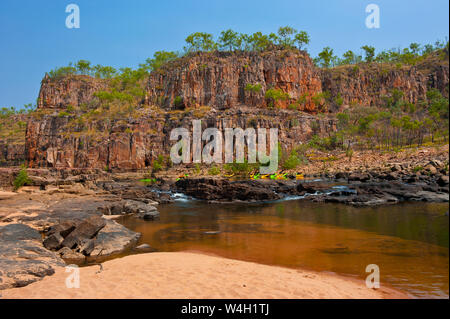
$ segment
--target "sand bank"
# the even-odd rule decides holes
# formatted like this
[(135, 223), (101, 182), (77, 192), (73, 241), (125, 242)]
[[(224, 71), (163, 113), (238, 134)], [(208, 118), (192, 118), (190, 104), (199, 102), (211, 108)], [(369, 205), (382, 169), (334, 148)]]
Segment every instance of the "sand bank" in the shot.
[(375, 290), (366, 288), (364, 282), (336, 275), (264, 265), (189, 252), (173, 252), (171, 253), (153, 253), (133, 255), (105, 262), (101, 271), (98, 265), (80, 268), (80, 288), (67, 288), (65, 282), (70, 273), (66, 273), (64, 268), (58, 268), (54, 275), (25, 287), (0, 291), (1, 298), (49, 298), (53, 299), (66, 298), (161, 298), (165, 299), (184, 298), (196, 299), (201, 298), (251, 298), (295, 298), (406, 298), (406, 294), (387, 288)]

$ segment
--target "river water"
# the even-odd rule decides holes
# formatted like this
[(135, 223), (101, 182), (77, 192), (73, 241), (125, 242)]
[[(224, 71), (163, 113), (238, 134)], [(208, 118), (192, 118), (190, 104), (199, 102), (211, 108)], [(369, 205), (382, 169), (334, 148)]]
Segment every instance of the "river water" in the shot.
[(142, 233), (141, 243), (147, 243), (158, 251), (198, 251), (235, 259), (255, 262), (263, 264), (337, 273), (363, 279), (368, 275), (365, 271), (368, 264), (379, 265), (381, 282), (402, 290), (415, 297), (424, 298), (449, 298), (449, 233), (448, 204), (428, 203), (405, 203), (387, 206), (359, 208), (339, 204), (317, 203), (301, 200), (288, 200), (268, 203), (248, 204), (210, 204), (181, 197), (174, 203), (159, 206), (160, 220), (150, 222), (131, 217), (123, 217), (119, 222), (132, 230)]

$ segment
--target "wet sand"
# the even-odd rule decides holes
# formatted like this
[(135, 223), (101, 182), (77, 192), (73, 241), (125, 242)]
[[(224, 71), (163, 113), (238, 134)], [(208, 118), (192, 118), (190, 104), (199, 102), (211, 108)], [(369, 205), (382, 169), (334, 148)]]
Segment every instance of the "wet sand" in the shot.
[(270, 299), (275, 298), (298, 299), (333, 298), (363, 298), (368, 299), (391, 298), (409, 298), (406, 294), (383, 286), (376, 290), (367, 288), (364, 282), (350, 278), (330, 274), (265, 265), (190, 252), (162, 252), (133, 255), (108, 261), (102, 264), (102, 271), (99, 265), (80, 268), (80, 288), (66, 288), (66, 280), (70, 273), (66, 273), (64, 268), (58, 268), (55, 274), (25, 287), (0, 291), (2, 298), (38, 298), (49, 299), (72, 298), (80, 299), (89, 298), (108, 298), (193, 299), (219, 299), (223, 298), (236, 299), (246, 298), (251, 299)]

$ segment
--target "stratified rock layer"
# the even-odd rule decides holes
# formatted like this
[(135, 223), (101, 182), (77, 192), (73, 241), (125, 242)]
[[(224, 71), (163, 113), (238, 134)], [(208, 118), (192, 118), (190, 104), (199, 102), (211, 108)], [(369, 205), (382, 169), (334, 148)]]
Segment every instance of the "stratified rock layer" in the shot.
[[(318, 111), (336, 112), (352, 105), (383, 105), (385, 97), (391, 95), (394, 89), (402, 90), (406, 101), (413, 103), (426, 99), (428, 89), (436, 88), (448, 97), (448, 62), (441, 59), (421, 62), (415, 66), (396, 66), (392, 64), (360, 64), (356, 66), (345, 66), (324, 70), (315, 67), (307, 53), (300, 51), (273, 51), (261, 53), (235, 52), (198, 53), (177, 60), (150, 74), (146, 83), (146, 94), (138, 108), (139, 112), (131, 118), (105, 118), (86, 123), (88, 134), (73, 126), (75, 116), (59, 112), (70, 106), (80, 109), (92, 110), (99, 105), (94, 92), (108, 89), (108, 81), (84, 76), (70, 76), (56, 81), (47, 77), (43, 80), (39, 98), (39, 116), (31, 117), (27, 124), (25, 157), (30, 167), (123, 169), (142, 169), (148, 167), (160, 155), (167, 156), (174, 142), (169, 139), (172, 128), (184, 127), (192, 130), (192, 120), (202, 119), (202, 127), (231, 128), (279, 128), (279, 142), (287, 149), (306, 141), (314, 134), (326, 136), (337, 127), (333, 115), (315, 116)], [(269, 89), (283, 90), (287, 97), (275, 102), (275, 108), (269, 108), (272, 101), (265, 96)], [(290, 104), (295, 104), (297, 110), (285, 110)]]

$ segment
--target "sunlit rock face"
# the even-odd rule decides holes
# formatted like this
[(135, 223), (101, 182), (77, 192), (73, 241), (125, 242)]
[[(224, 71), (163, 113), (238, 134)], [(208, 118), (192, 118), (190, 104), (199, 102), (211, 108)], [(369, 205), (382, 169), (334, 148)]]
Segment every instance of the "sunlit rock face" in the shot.
[[(270, 89), (279, 89), (288, 94), (289, 98), (278, 102), (277, 107), (284, 108), (298, 100), (302, 95), (311, 96), (321, 92), (321, 83), (320, 74), (313, 64), (312, 60), (305, 52), (297, 51), (272, 51), (263, 53), (251, 53), (247, 52), (229, 53), (225, 52), (197, 54), (180, 60), (173, 64), (165, 66), (150, 76), (148, 84), (148, 92), (147, 101), (166, 108), (187, 108), (207, 105), (220, 109), (225, 109), (244, 105), (261, 108), (268, 106), (264, 94)], [(302, 107), (304, 111), (315, 112), (316, 108), (310, 100)], [(248, 85), (258, 85), (261, 89), (252, 91), (247, 88)]]
[[(93, 121), (83, 122), (84, 130), (75, 124), (75, 115), (62, 114), (69, 106), (90, 112), (98, 107), (98, 100), (94, 93), (110, 88), (109, 80), (95, 79), (88, 76), (69, 76), (56, 80), (45, 77), (42, 82), (38, 104), (39, 116), (31, 116), (28, 121), (25, 142), (25, 157), (30, 167), (133, 169), (147, 168), (160, 155), (167, 156), (174, 142), (169, 139), (172, 128), (184, 127), (192, 131), (192, 120), (202, 119), (202, 127), (233, 128), (279, 128), (279, 141), (285, 150), (306, 141), (313, 135), (325, 136), (337, 128), (333, 114), (351, 106), (372, 106), (383, 105), (384, 100), (395, 88), (404, 92), (404, 99), (412, 103), (425, 99), (428, 90), (435, 87), (448, 97), (448, 60), (424, 61), (414, 66), (398, 66), (391, 64), (364, 64), (345, 66), (324, 70), (316, 67), (306, 52), (285, 50), (259, 53), (241, 52), (230, 53), (222, 52), (193, 54), (174, 61), (153, 72), (144, 81), (145, 95), (136, 107), (137, 111), (133, 116), (110, 118), (101, 114)], [(284, 94), (283, 98), (274, 101), (267, 97), (269, 90), (275, 90)]]

